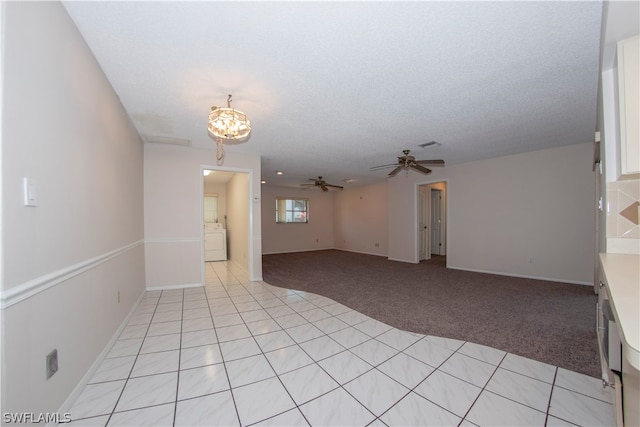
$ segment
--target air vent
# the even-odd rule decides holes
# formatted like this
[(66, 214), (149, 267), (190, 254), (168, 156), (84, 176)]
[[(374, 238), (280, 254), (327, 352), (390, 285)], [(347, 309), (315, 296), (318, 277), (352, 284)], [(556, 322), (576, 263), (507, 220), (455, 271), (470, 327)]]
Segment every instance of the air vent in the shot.
[(150, 143), (166, 144), (184, 146), (191, 146), (191, 141), (187, 139), (176, 138), (172, 137), (157, 136), (149, 135), (143, 135), (142, 137), (145, 142)]
[(432, 141), (421, 144), (418, 146), (424, 149), (433, 148), (441, 146), (441, 144), (435, 141)]

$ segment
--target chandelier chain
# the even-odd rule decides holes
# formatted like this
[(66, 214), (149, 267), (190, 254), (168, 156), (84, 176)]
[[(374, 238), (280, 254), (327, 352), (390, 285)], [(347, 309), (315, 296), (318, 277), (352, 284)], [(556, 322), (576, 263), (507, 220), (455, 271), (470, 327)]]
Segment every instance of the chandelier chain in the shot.
[(219, 138), (215, 138), (216, 144), (216, 158), (218, 163), (222, 163), (221, 162), (224, 156), (224, 145), (223, 141)]

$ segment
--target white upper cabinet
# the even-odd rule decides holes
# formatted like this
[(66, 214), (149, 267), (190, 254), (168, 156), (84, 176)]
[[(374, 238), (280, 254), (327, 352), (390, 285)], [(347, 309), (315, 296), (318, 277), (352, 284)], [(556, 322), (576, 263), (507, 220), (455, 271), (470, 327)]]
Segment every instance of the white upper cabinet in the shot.
[(640, 35), (617, 43), (618, 86), (620, 133), (620, 173), (623, 175), (636, 174), (640, 173), (640, 132), (639, 128), (640, 114)]

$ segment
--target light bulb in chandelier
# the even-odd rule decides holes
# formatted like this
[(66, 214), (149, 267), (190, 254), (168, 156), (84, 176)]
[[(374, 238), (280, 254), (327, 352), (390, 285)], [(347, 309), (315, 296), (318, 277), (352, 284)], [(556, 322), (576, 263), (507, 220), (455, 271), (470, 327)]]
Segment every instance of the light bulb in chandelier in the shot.
[(247, 115), (242, 112), (231, 107), (231, 101), (232, 95), (228, 95), (227, 104), (227, 108), (221, 107), (213, 106), (209, 115), (208, 122), (208, 133), (213, 136), (216, 142), (216, 156), (218, 163), (222, 163), (224, 156), (224, 146), (225, 142), (229, 143), (246, 141), (249, 138), (251, 130), (251, 125)]
[(249, 137), (251, 130), (251, 124), (246, 114), (231, 107), (231, 99), (232, 95), (229, 95), (227, 101), (227, 107), (221, 107), (213, 106), (209, 115), (208, 126), (209, 133), (216, 139), (220, 138), (225, 142), (230, 142), (235, 141), (240, 142), (245, 140)]

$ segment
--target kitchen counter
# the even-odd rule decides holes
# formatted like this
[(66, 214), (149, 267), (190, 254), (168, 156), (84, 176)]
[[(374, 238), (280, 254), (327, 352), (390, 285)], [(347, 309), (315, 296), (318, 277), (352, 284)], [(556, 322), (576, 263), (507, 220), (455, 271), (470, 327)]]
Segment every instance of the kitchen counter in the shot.
[(623, 346), (623, 354), (627, 360), (636, 370), (640, 370), (640, 255), (605, 253), (601, 253), (600, 258), (603, 271), (608, 287), (610, 302), (616, 318)]

